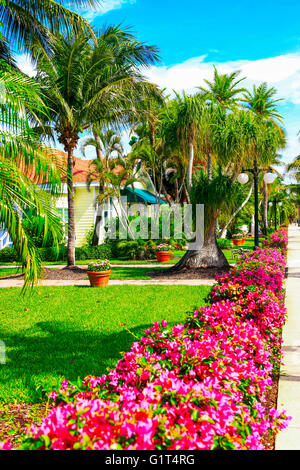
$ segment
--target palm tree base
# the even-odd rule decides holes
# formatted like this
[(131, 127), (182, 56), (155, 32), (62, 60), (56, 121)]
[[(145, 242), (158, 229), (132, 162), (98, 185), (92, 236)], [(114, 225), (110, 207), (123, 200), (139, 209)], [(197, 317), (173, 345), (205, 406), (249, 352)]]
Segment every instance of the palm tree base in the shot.
[(182, 270), (201, 268), (221, 268), (228, 269), (230, 265), (229, 264), (225, 256), (215, 240), (211, 240), (204, 243), (203, 247), (198, 250), (188, 250), (181, 260), (168, 271), (171, 272), (178, 272)]

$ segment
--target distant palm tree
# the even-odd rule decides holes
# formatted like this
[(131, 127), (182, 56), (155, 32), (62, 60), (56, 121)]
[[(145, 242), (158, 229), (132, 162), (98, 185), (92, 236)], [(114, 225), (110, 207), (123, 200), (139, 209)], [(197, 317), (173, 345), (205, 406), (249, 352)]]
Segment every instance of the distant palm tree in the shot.
[(83, 35), (71, 36), (57, 35), (50, 57), (41, 52), (37, 61), (37, 80), (43, 87), (43, 91), (47, 98), (48, 105), (51, 110), (50, 117), (46, 122), (58, 136), (58, 140), (62, 143), (68, 156), (68, 206), (69, 216), (68, 239), (68, 266), (73, 266), (75, 262), (75, 215), (73, 178), (74, 158), (73, 154), (78, 144), (80, 132), (91, 128), (94, 123), (102, 125), (125, 125), (128, 120), (128, 115), (134, 113), (135, 107), (135, 100), (141, 100), (143, 96), (156, 93), (157, 87), (146, 82), (140, 69), (158, 61), (157, 48), (139, 43), (128, 30), (117, 27), (109, 27), (98, 32), (92, 40)]
[[(122, 157), (123, 153), (123, 147), (121, 143), (121, 138), (114, 130), (110, 129), (102, 133), (98, 126), (94, 125), (92, 126), (94, 137), (89, 137), (84, 140), (81, 145), (81, 149), (84, 155), (87, 147), (90, 146), (94, 147), (96, 151), (96, 159), (91, 162), (90, 167), (90, 171), (87, 177), (88, 188), (92, 182), (98, 179), (99, 183), (99, 188), (97, 202), (97, 208), (100, 204), (100, 199), (105, 189), (105, 174), (109, 169), (109, 161), (114, 157)], [(97, 209), (97, 213), (92, 241), (93, 245), (99, 245), (99, 234), (97, 229), (102, 217), (102, 216)]]
[(268, 87), (268, 84), (265, 82), (258, 86), (255, 86), (254, 84), (252, 92), (246, 90), (243, 96), (242, 102), (245, 103), (245, 107), (265, 119), (269, 120), (273, 120), (277, 123), (278, 120), (282, 124), (283, 117), (277, 110), (277, 103), (283, 100), (281, 99), (274, 99), (274, 97), (277, 93), (277, 90), (273, 87)]
[(230, 74), (219, 74), (215, 66), (214, 68), (214, 76), (213, 81), (204, 80), (208, 87), (209, 88), (198, 87), (203, 98), (212, 102), (221, 105), (225, 107), (230, 107), (238, 105), (241, 99), (241, 93), (247, 90), (244, 88), (238, 88), (240, 83), (246, 79), (244, 78), (237, 79), (240, 73), (239, 71), (233, 72)]

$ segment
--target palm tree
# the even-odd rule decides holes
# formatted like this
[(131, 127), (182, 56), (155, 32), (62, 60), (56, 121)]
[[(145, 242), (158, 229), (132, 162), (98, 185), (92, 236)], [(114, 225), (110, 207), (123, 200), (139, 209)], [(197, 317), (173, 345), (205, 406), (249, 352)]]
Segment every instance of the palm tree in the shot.
[[(41, 48), (49, 52), (51, 49), (52, 34), (59, 29), (75, 32), (79, 30), (88, 32), (92, 31), (87, 21), (83, 19), (80, 15), (63, 6), (61, 2), (50, 0), (5, 0), (5, 2), (0, 2), (0, 21), (3, 36), (0, 42), (1, 57), (9, 59), (10, 53), (7, 44), (15, 44), (18, 50), (24, 50), (32, 54), (36, 47)], [(97, 0), (71, 0), (68, 4), (69, 7), (75, 7), (96, 8), (101, 2)]]
[(102, 214), (99, 212), (100, 198), (103, 192), (105, 192), (105, 180), (104, 176), (105, 172), (109, 171), (109, 160), (114, 156), (122, 157), (123, 149), (120, 136), (116, 134), (114, 130), (109, 129), (105, 132), (101, 132), (97, 125), (92, 126), (94, 137), (86, 138), (81, 145), (81, 149), (84, 155), (87, 147), (92, 145), (96, 150), (96, 158), (90, 165), (90, 172), (87, 177), (87, 183), (89, 188), (91, 183), (96, 177), (99, 181), (99, 189), (97, 201), (97, 213), (94, 230), (92, 241), (93, 245), (99, 245), (99, 234), (97, 229), (102, 218)]
[[(243, 102), (245, 103), (245, 107), (258, 116), (261, 120), (265, 120), (270, 122), (274, 125), (278, 132), (278, 146), (283, 147), (285, 143), (285, 139), (284, 132), (278, 123), (282, 124), (283, 117), (277, 112), (277, 103), (282, 99), (273, 99), (277, 92), (277, 90), (273, 87), (269, 87), (265, 82), (258, 86), (253, 86), (253, 92), (246, 90), (243, 96)], [(264, 231), (267, 232), (268, 226), (268, 186), (263, 179), (263, 219)], [(278, 164), (278, 160), (275, 153), (269, 164)]]
[(239, 85), (245, 78), (236, 79), (240, 74), (239, 70), (230, 74), (219, 74), (215, 66), (214, 68), (214, 76), (213, 81), (204, 80), (207, 85), (208, 85), (208, 89), (203, 87), (199, 87), (200, 93), (204, 99), (220, 105), (226, 108), (231, 107), (238, 106), (241, 99), (240, 94), (247, 90), (244, 88), (237, 88)]
[[(3, 64), (0, 80), (4, 85), (5, 93), (1, 95), (0, 106), (0, 215), (1, 225), (6, 227), (25, 272), (24, 288), (30, 283), (36, 283), (41, 273), (42, 265), (33, 241), (26, 231), (23, 225), (23, 219), (30, 210), (44, 221), (44, 243), (50, 237), (54, 242), (54, 246), (58, 251), (58, 242), (63, 231), (50, 197), (58, 194), (60, 190), (61, 170), (56, 164), (55, 157), (50, 149), (44, 149), (40, 144), (37, 136), (30, 125), (30, 121), (34, 121), (40, 113), (48, 113), (42, 100), (40, 89), (34, 81), (9, 68), (8, 64)], [(47, 191), (32, 183), (32, 179), (44, 184)]]
[(206, 102), (207, 106), (206, 113), (205, 112), (206, 119), (203, 119), (202, 126), (202, 136), (201, 140), (202, 144), (202, 152), (206, 155), (207, 163), (207, 171), (210, 181), (212, 178), (212, 150), (210, 146), (210, 138), (211, 122), (214, 118), (215, 114), (225, 110), (232, 109), (239, 106), (241, 99), (241, 94), (247, 89), (239, 87), (240, 83), (246, 79), (244, 78), (238, 79), (240, 72), (238, 71), (228, 74), (219, 74), (215, 66), (213, 81), (204, 80), (208, 87), (209, 88), (197, 87), (200, 91), (199, 96)]
[(171, 121), (167, 131), (173, 141), (170, 145), (174, 148), (180, 148), (180, 151), (187, 163), (186, 172), (186, 183), (188, 191), (190, 191), (192, 183), (192, 175), (195, 157), (195, 153), (199, 140), (199, 132), (200, 122), (204, 111), (203, 100), (196, 95), (187, 95), (184, 91), (181, 96), (177, 93), (175, 98), (168, 106), (168, 112), (170, 120)]
[(158, 58), (156, 48), (139, 43), (128, 31), (119, 27), (109, 27), (98, 32), (92, 42), (88, 37), (80, 35), (74, 36), (57, 34), (53, 47), (53, 51), (50, 57), (43, 53), (39, 55), (37, 62), (37, 80), (43, 87), (43, 91), (47, 98), (51, 114), (50, 118), (47, 123), (58, 136), (58, 140), (62, 143), (68, 156), (68, 206), (69, 216), (68, 239), (68, 266), (73, 266), (75, 262), (75, 217), (73, 175), (74, 159), (73, 155), (78, 143), (80, 133), (90, 128), (93, 123), (103, 123), (115, 125), (125, 123), (129, 114), (134, 112), (134, 105), (136, 97), (140, 100), (142, 96), (156, 92), (156, 86), (146, 82), (141, 72), (141, 68), (156, 62)]
[(211, 131), (211, 145), (219, 170), (211, 180), (202, 174), (196, 179), (191, 191), (191, 202), (205, 204), (204, 223), (204, 240), (202, 248), (195, 250), (188, 250), (182, 259), (171, 270), (176, 271), (186, 268), (193, 268), (212, 267), (221, 268), (228, 267), (228, 263), (219, 248), (216, 241), (216, 227), (218, 218), (223, 208), (227, 211), (232, 210), (232, 203), (236, 201), (233, 196), (235, 181), (242, 168), (252, 166), (255, 159), (259, 158), (262, 163), (267, 163), (277, 147), (276, 135), (273, 126), (266, 121), (262, 123), (252, 112), (236, 109), (229, 113), (220, 113), (218, 119), (214, 121)]

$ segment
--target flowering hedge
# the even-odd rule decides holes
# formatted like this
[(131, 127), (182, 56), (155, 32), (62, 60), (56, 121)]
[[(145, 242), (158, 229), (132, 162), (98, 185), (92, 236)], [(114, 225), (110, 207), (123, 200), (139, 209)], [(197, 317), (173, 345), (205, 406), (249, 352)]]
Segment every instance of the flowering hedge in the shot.
[(282, 239), (287, 237), (281, 229), (276, 236), (280, 243), (280, 252), (268, 247), (244, 256), (230, 273), (219, 277), (208, 298), (210, 305), (196, 311), (182, 324), (169, 328), (167, 322), (155, 323), (117, 364), (116, 368), (101, 377), (88, 377), (79, 385), (70, 384), (65, 378), (60, 390), (50, 393), (55, 405), (40, 425), (30, 425), (20, 449), (124, 449), (132, 450), (163, 449), (175, 450), (220, 449), (263, 449), (262, 438), (286, 427), (289, 419), (284, 412), (271, 409), (266, 413), (265, 407), (266, 395), (272, 384), (271, 376), (277, 369), (281, 354), (281, 343), (280, 334), (285, 318), (285, 309), (282, 305), (282, 282), (284, 277), (285, 263)]
[(277, 249), (278, 251), (280, 250), (282, 254), (286, 254), (288, 240), (287, 235), (287, 229), (283, 227), (281, 227), (281, 228), (272, 234), (269, 238), (265, 240), (264, 246), (273, 247)]

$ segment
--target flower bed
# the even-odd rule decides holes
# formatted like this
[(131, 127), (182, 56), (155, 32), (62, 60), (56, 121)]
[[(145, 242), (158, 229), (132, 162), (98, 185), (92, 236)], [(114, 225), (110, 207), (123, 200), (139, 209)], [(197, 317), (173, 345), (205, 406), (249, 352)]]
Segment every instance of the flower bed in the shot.
[(59, 391), (52, 392), (51, 398), (55, 400), (55, 405), (39, 426), (32, 425), (22, 442), (20, 449), (126, 449), (130, 450), (165, 449), (173, 450), (222, 449), (263, 449), (262, 439), (267, 435), (271, 435), (286, 427), (289, 419), (284, 412), (271, 409), (267, 414), (264, 406), (266, 395), (272, 384), (271, 376), (277, 369), (281, 354), (280, 332), (285, 319), (285, 309), (282, 305), (282, 287), (285, 265), (283, 240), (287, 236), (281, 229), (277, 235), (281, 253), (271, 248), (261, 249), (242, 257), (236, 268), (224, 276), (220, 276), (208, 299), (211, 305), (194, 312), (183, 325), (179, 324), (170, 329), (165, 321), (154, 324), (119, 362), (114, 370), (101, 377), (87, 377), (82, 383), (75, 385), (65, 380)]

